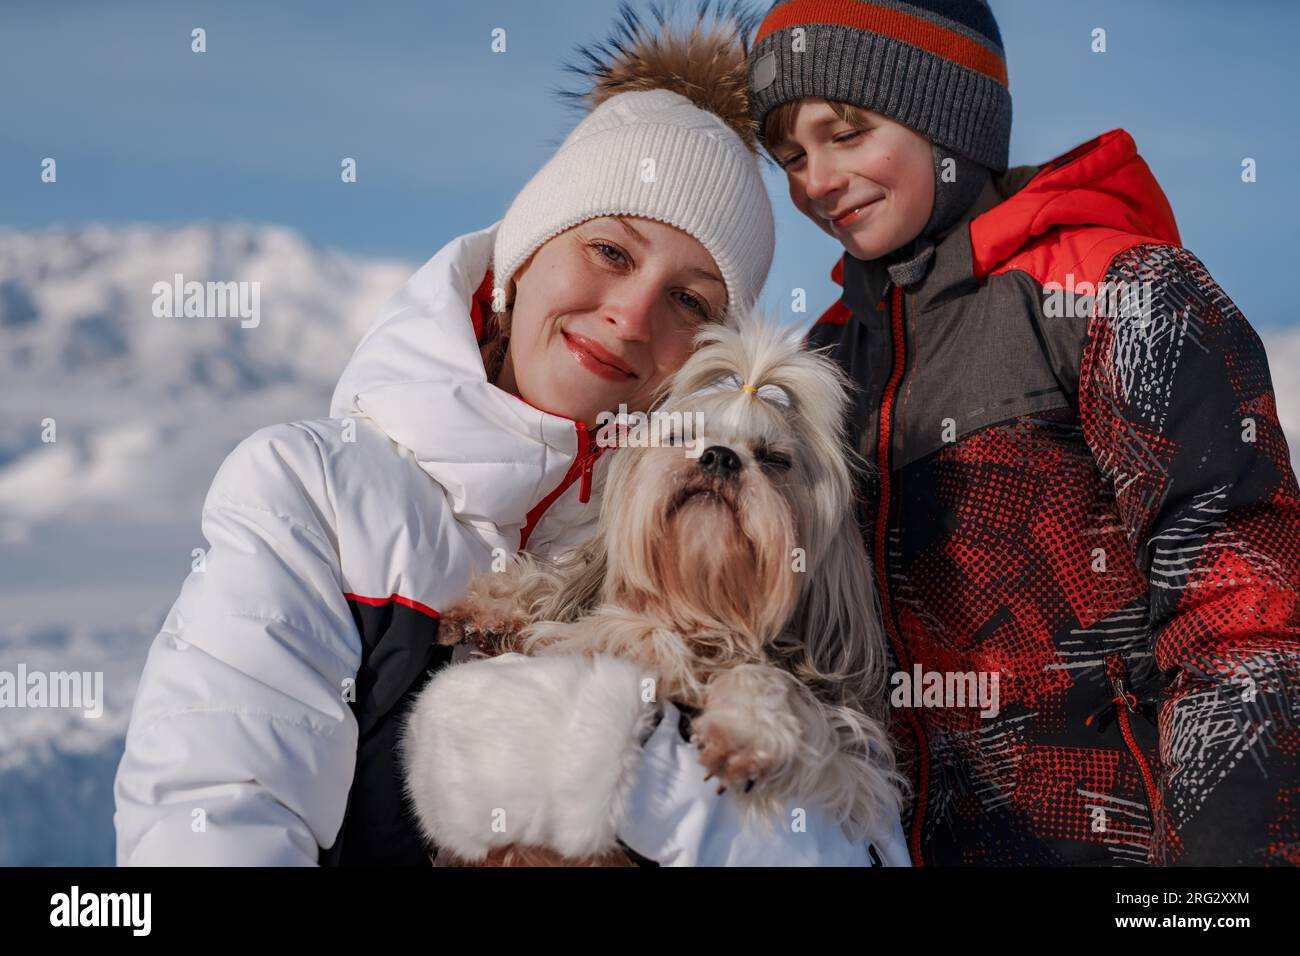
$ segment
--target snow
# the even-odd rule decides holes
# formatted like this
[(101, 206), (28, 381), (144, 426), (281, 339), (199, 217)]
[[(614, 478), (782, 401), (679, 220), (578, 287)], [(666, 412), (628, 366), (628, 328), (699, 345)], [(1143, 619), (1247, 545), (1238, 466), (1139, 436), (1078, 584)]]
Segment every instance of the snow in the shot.
[[(192, 548), (205, 546), (197, 524), (203, 497), (223, 457), (243, 438), (265, 424), (326, 415), (334, 381), (381, 306), (414, 273), (417, 263), (367, 260), (314, 249), (290, 229), (235, 223), (0, 231), (0, 376), (5, 414), (0, 421), (0, 671), (102, 671), (106, 702), (103, 716), (93, 720), (74, 709), (0, 709), (0, 865), (112, 865), (114, 858), (111, 789), (136, 684), (150, 643), (190, 568)], [(189, 281), (259, 281), (261, 322), (245, 329), (238, 318), (157, 318), (152, 311), (154, 283), (171, 283), (176, 272)], [(55, 442), (42, 442), (46, 419), (53, 419)]]
[[(104, 716), (87, 719), (79, 709), (0, 709), (0, 865), (112, 865), (114, 857), (112, 786), (134, 691), (149, 645), (190, 568), (192, 548), (204, 546), (197, 523), (201, 502), (217, 466), (238, 441), (265, 424), (326, 415), (336, 376), (384, 301), (413, 273), (416, 263), (368, 260), (317, 250), (283, 227), (236, 223), (0, 231), (0, 377), (5, 414), (0, 422), (0, 671), (101, 671), (104, 676)], [(261, 322), (245, 329), (237, 318), (156, 318), (152, 310), (154, 282), (170, 282), (178, 271), (189, 281), (260, 281)], [(1265, 335), (1283, 422), (1295, 450), (1300, 439), (1300, 336), (1299, 330)], [(43, 419), (54, 419), (56, 441), (42, 442)]]

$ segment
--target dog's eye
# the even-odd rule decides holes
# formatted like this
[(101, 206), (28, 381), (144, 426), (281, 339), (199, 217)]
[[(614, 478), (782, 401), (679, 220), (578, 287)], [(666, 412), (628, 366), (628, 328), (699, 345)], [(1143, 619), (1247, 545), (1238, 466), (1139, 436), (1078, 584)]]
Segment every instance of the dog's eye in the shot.
[(765, 466), (780, 470), (788, 470), (792, 465), (792, 458), (788, 455), (763, 446), (755, 450), (755, 458)]

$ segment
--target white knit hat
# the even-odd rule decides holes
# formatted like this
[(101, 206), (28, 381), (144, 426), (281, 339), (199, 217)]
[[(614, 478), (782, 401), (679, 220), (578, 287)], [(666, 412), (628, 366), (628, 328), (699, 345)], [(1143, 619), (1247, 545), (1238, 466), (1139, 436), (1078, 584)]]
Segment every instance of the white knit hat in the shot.
[[(720, 102), (719, 88), (738, 77), (742, 92), (745, 88), (743, 32), (702, 34), (700, 23), (689, 37), (676, 38), (667, 30), (649, 37), (633, 16), (629, 43), (615, 45), (617, 59), (599, 66), (598, 105), (570, 132), (557, 152), (516, 196), (499, 227), (493, 258), (494, 286), (504, 290), (516, 271), (545, 241), (591, 218), (622, 215), (647, 218), (669, 224), (696, 238), (714, 258), (728, 289), (728, 310), (745, 311), (753, 307), (770, 268), (775, 244), (773, 213), (747, 129), (745, 139), (717, 112), (702, 107)], [(745, 105), (721, 100), (726, 112), (734, 116)], [(628, 87), (631, 72), (639, 89), (613, 93), (619, 86)], [(700, 56), (707, 42), (711, 58)]]

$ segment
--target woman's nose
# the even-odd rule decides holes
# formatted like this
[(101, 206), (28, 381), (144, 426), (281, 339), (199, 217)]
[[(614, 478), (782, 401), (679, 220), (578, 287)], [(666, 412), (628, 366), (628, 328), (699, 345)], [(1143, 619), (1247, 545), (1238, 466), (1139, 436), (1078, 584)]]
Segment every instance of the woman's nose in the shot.
[(619, 288), (607, 296), (604, 307), (605, 320), (616, 327), (618, 338), (633, 341), (649, 341), (659, 294), (658, 285), (629, 279), (619, 284)]

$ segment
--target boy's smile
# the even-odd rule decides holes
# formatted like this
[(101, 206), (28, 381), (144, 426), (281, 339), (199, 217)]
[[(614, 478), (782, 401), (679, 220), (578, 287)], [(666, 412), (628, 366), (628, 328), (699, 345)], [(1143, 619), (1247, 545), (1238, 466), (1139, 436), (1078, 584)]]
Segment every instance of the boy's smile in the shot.
[(883, 198), (883, 196), (858, 205), (849, 207), (844, 213), (832, 212), (823, 217), (831, 224), (832, 230), (844, 230), (856, 224), (862, 220), (863, 216), (869, 214)]
[(806, 99), (799, 105), (790, 134), (770, 151), (786, 173), (790, 195), (796, 207), (859, 259), (872, 260), (898, 249), (918, 236), (930, 218), (934, 203), (934, 156), (931, 143), (916, 132), (878, 113), (857, 109), (859, 124), (848, 123), (823, 99)]

